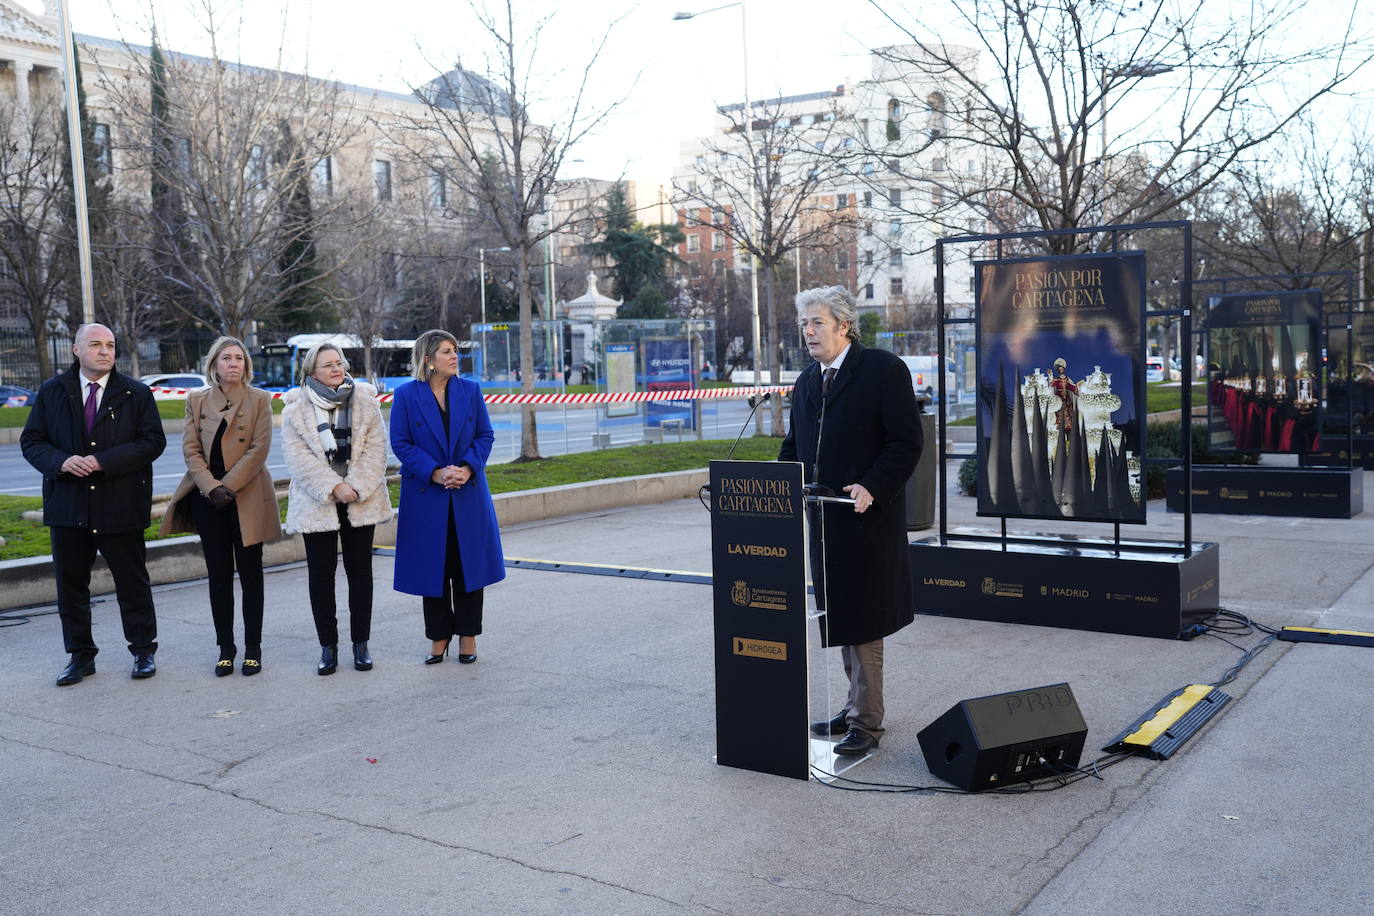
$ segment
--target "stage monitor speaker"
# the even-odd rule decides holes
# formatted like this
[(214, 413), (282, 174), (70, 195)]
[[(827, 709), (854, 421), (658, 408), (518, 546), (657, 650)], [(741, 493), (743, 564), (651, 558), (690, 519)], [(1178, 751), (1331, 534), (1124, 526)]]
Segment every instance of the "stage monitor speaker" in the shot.
[(918, 740), (930, 773), (967, 791), (979, 791), (1073, 771), (1079, 762), (1086, 737), (1086, 725), (1068, 683), (1062, 683), (960, 701), (918, 734)]

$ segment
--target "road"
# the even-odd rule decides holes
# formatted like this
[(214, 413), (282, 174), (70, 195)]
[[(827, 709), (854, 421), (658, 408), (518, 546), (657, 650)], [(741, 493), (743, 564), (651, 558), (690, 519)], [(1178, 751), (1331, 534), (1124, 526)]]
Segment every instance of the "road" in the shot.
[[(540, 453), (549, 456), (593, 450), (595, 434), (609, 435), (612, 446), (634, 444), (644, 441), (643, 405), (634, 416), (606, 418), (604, 406), (542, 409), (537, 413)], [(0, 494), (41, 496), (41, 475), (24, 460), (18, 444), (0, 446)], [(745, 401), (708, 401), (702, 404), (702, 437), (708, 439), (734, 439), (750, 411)], [(518, 407), (497, 406), (490, 408), (496, 439), (490, 463), (506, 462), (518, 456), (520, 445), (520, 416)], [(168, 435), (168, 448), (154, 464), (154, 493), (171, 493), (185, 472), (180, 434)], [(268, 467), (274, 478), (289, 477), (278, 434), (269, 453)], [(664, 432), (665, 441), (694, 438), (692, 431), (678, 432), (670, 427)], [(388, 447), (389, 460), (395, 460)]]

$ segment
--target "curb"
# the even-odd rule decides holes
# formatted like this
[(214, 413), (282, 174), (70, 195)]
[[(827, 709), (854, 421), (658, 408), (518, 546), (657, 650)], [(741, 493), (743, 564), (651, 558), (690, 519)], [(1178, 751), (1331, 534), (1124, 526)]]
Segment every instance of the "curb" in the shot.
[[(556, 517), (588, 513), (691, 497), (710, 479), (706, 468), (662, 474), (600, 480), (496, 495), (493, 499), (499, 525), (505, 527)], [(0, 561), (0, 611), (54, 604), (56, 597), (52, 557), (42, 556)], [(205, 569), (198, 536), (192, 535), (147, 542), (147, 568), (152, 585), (160, 585), (203, 578)], [(264, 567), (305, 561), (304, 542), (300, 535), (292, 535), (264, 544)], [(96, 559), (90, 587), (93, 595), (112, 593), (115, 586), (102, 557)], [(374, 544), (385, 547), (395, 544), (395, 518), (391, 522), (377, 527)]]

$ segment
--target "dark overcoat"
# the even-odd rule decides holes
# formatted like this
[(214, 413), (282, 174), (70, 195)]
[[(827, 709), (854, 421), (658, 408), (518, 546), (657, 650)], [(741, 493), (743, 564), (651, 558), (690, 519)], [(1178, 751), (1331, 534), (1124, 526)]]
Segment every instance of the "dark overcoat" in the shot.
[[(908, 368), (893, 353), (867, 348), (854, 342), (835, 376), (823, 403), (820, 364), (814, 362), (801, 373), (793, 390), (790, 427), (778, 459), (803, 462), (806, 480), (831, 488), (836, 496), (847, 496), (841, 488), (857, 482), (873, 495), (873, 506), (859, 514), (849, 505), (827, 504), (810, 514), (811, 568), (819, 608), (826, 611), (820, 628), (826, 645), (854, 645), (885, 638), (913, 620), (904, 492), (923, 448), (923, 435)], [(824, 513), (825, 550), (822, 564), (820, 512)]]
[[(50, 526), (85, 528), (98, 535), (141, 530), (149, 525), (152, 494), (152, 463), (165, 449), (166, 441), (157, 407), (148, 386), (117, 371), (111, 371), (91, 434), (86, 435), (82, 388), (78, 362), (66, 371), (42, 384), (21, 435), (21, 449), (25, 459), (43, 475), (43, 523)], [(61, 472), (61, 465), (72, 455), (94, 455), (103, 469), (83, 478)]]
[[(390, 432), (392, 449), (401, 464), (401, 487), (398, 511), (394, 589), (409, 594), (437, 597), (443, 595), (446, 540), (449, 516), (454, 519), (465, 586), (471, 592), (505, 578), (504, 560), (495, 510), (484, 470), (494, 442), (494, 433), (478, 384), (456, 376), (447, 383), (449, 423), (447, 436), (437, 403), (427, 382), (413, 380), (398, 387), (394, 393)], [(430, 479), (435, 468), (467, 463), (473, 475), (461, 488), (450, 490)]]

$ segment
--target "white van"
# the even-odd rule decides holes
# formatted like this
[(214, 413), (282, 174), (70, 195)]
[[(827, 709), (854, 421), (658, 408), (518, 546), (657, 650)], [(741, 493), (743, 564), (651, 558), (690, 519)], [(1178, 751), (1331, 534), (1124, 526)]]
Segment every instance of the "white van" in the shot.
[[(899, 357), (907, 366), (911, 376), (913, 388), (917, 395), (927, 397), (933, 401), (938, 398), (939, 380), (937, 373), (938, 355), (927, 355), (905, 356)], [(946, 358), (945, 362), (946, 372), (945, 384), (947, 393), (952, 396), (956, 391), (957, 379), (954, 360)]]

